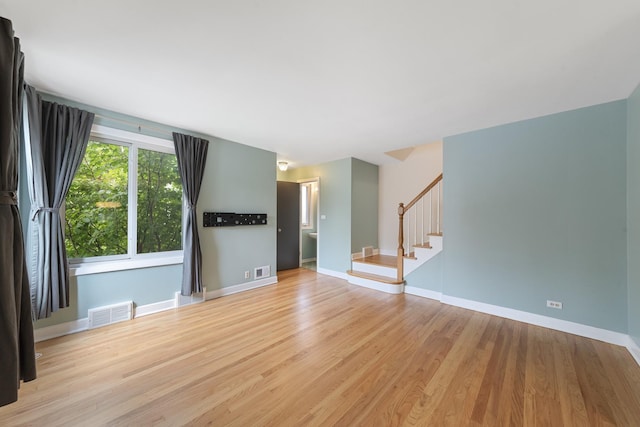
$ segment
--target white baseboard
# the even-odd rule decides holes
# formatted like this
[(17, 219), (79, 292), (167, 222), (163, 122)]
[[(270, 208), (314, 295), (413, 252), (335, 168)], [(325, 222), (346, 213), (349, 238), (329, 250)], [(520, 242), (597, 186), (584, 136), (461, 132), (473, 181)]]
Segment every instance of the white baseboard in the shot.
[(411, 286), (405, 286), (405, 293), (413, 295), (431, 299), (441, 301), (442, 297), (442, 293), (440, 292), (425, 289)]
[(392, 248), (391, 250), (385, 249), (379, 249), (379, 254), (382, 255), (393, 256), (397, 256), (397, 249), (393, 250)]
[[(39, 342), (75, 333), (84, 331), (88, 329), (88, 318), (84, 318), (76, 320), (46, 327), (34, 329), (34, 341)], [(277, 283), (277, 277), (270, 277), (264, 279), (224, 288), (214, 291), (206, 292), (206, 299), (210, 299), (243, 291), (275, 283)], [(176, 308), (176, 298), (169, 300), (161, 301), (149, 304), (137, 306), (134, 312), (134, 318), (142, 317), (148, 315)], [(192, 303), (202, 302), (201, 298), (193, 298), (192, 302), (185, 304), (179, 306), (189, 305)]]
[(83, 318), (72, 321), (50, 326), (36, 329), (34, 331), (34, 340), (36, 343), (66, 335), (88, 330), (88, 318)]
[(149, 304), (137, 306), (135, 308), (134, 314), (134, 318), (142, 317), (148, 315), (175, 308), (176, 307), (175, 300), (171, 299), (172, 300), (167, 300)]
[(630, 339), (628, 335), (621, 333), (564, 320), (508, 308), (484, 303), (451, 296), (443, 295), (441, 302), (451, 305), (497, 316), (565, 332), (621, 346), (627, 347)]
[(339, 272), (323, 268), (318, 267), (317, 269), (317, 273), (318, 273), (338, 278), (345, 280), (348, 280), (348, 276), (346, 272)]
[(208, 300), (249, 290), (273, 284), (277, 284), (278, 280), (276, 276), (266, 278), (244, 283), (210, 291), (206, 293), (206, 300)]
[(318, 259), (315, 257), (311, 258), (309, 258), (301, 259), (301, 263), (304, 263), (316, 261)]
[[(36, 329), (34, 329), (34, 341), (39, 342), (83, 331), (88, 330), (88, 318), (85, 318)], [(134, 318), (142, 317), (148, 315), (175, 308), (175, 300), (173, 299), (144, 305), (136, 306), (134, 312)]]
[(638, 364), (639, 366), (640, 364), (640, 347), (630, 336), (626, 347), (632, 356)]

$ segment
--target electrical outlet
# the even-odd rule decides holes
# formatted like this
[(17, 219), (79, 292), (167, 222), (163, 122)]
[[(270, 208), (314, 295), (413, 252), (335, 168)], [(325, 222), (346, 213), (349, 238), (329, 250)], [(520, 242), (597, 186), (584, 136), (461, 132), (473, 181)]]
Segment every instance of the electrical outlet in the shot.
[(562, 302), (553, 301), (551, 300), (547, 300), (547, 307), (551, 308), (560, 309), (560, 311), (563, 307), (563, 306)]
[(245, 279), (249, 279), (250, 277), (250, 271), (245, 271), (244, 276)]

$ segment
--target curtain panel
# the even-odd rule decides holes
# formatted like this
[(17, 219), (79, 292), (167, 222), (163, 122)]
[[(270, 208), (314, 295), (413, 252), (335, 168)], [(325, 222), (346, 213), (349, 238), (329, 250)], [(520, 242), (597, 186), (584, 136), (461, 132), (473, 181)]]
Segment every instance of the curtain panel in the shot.
[(49, 318), (53, 312), (69, 306), (69, 277), (63, 225), (60, 210), (86, 150), (94, 117), (93, 113), (63, 105), (42, 100), (33, 87), (26, 86), (27, 115), (24, 133), (29, 194), (31, 205), (28, 238), (28, 251), (27, 255), (33, 311), (35, 319)]
[(173, 137), (179, 172), (183, 187), (183, 191), (187, 207), (187, 211), (183, 236), (183, 262), (182, 295), (187, 296), (193, 293), (199, 293), (203, 291), (202, 280), (202, 256), (199, 239), (196, 208), (205, 168), (209, 141), (192, 136), (177, 133), (173, 133)]
[(19, 140), (22, 106), (23, 68), (24, 58), (20, 48), (19, 40), (15, 38), (11, 21), (0, 17), (0, 406), (17, 401), (20, 381), (29, 381), (36, 378), (35, 354), (28, 279), (24, 255), (23, 235), (16, 195), (18, 184)]

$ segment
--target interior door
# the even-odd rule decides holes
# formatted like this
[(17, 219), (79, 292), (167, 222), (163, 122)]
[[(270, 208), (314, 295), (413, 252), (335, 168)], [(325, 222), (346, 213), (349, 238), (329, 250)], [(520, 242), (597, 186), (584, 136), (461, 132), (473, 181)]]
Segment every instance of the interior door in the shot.
[(299, 216), (300, 212), (300, 193), (299, 184), (290, 182), (278, 181), (277, 184), (277, 271), (299, 267), (300, 220)]

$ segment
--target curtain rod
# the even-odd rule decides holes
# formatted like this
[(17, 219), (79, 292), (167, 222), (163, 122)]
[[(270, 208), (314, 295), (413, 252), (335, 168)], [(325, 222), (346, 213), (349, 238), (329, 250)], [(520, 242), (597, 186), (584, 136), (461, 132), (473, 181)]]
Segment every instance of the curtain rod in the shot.
[(136, 127), (140, 133), (143, 129), (152, 130), (172, 137), (172, 131), (153, 126), (146, 125), (142, 125), (133, 121), (106, 116), (101, 114), (95, 113), (95, 117), (110, 121), (114, 121), (130, 125)]

